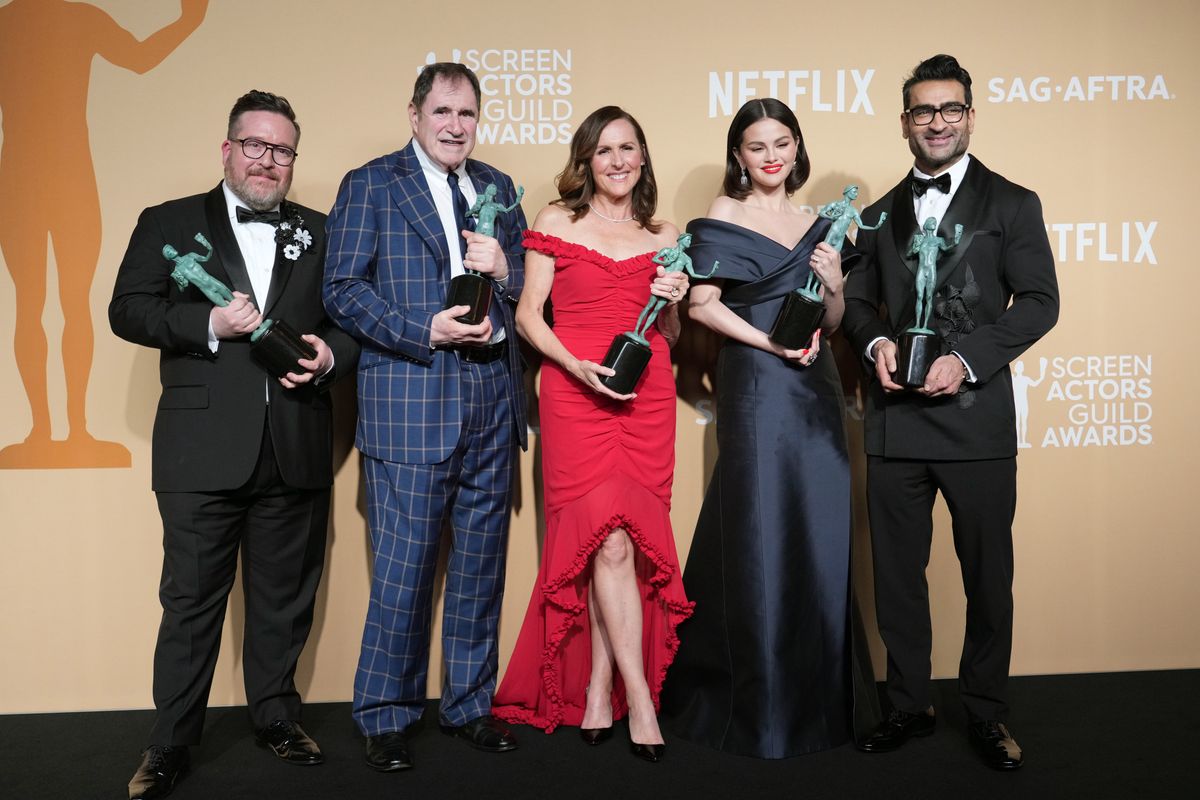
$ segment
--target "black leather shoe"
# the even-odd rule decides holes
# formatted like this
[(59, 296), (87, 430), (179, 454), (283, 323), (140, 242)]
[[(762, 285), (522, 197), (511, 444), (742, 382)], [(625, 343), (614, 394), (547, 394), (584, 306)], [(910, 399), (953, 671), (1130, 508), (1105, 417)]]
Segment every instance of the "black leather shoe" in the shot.
[(1018, 769), (1023, 765), (1023, 752), (1012, 736), (1005, 724), (992, 720), (970, 723), (968, 728), (969, 738), (984, 762), (994, 769), (1006, 771)]
[(256, 732), (256, 741), (261, 746), (268, 747), (278, 757), (288, 763), (299, 765), (316, 765), (324, 762), (324, 757), (317, 743), (305, 733), (299, 724), (288, 720), (276, 720)]
[(898, 749), (910, 738), (930, 736), (935, 730), (936, 719), (931, 710), (916, 714), (894, 709), (888, 717), (866, 740), (856, 743), (861, 751), (874, 753), (888, 752)]
[(488, 752), (505, 752), (517, 749), (518, 745), (516, 738), (506, 727), (490, 715), (485, 715), (459, 726), (442, 725), (441, 729), (444, 734), (461, 738), (477, 749)]
[(612, 737), (613, 733), (613, 729), (611, 725), (603, 728), (580, 728), (579, 733), (582, 740), (587, 744), (591, 746), (596, 746), (606, 741)]
[(381, 772), (394, 772), (412, 768), (413, 764), (408, 748), (407, 740), (404, 733), (397, 731), (366, 737), (366, 763), (372, 768)]
[(649, 762), (656, 763), (663, 759), (665, 755), (665, 744), (641, 744), (631, 741), (631, 751), (634, 756)]
[(168, 796), (179, 780), (186, 774), (190, 761), (189, 753), (186, 746), (163, 746), (153, 745), (144, 750), (141, 764), (128, 784), (129, 800), (151, 800)]

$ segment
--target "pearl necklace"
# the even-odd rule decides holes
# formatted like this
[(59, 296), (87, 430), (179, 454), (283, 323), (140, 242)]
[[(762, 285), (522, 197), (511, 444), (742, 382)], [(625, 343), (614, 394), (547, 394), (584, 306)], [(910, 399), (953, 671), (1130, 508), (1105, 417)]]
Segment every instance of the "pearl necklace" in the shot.
[(611, 223), (622, 223), (634, 220), (633, 216), (619, 219), (610, 217), (604, 214), (590, 204), (587, 204), (589, 209), (599, 217)]

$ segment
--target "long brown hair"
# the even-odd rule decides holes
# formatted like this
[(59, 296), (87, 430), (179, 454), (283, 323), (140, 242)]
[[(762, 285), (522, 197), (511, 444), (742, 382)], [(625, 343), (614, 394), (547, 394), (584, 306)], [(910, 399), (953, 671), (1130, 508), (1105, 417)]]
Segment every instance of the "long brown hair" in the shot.
[(568, 161), (565, 167), (555, 178), (555, 184), (560, 196), (559, 204), (572, 213), (573, 222), (589, 213), (589, 204), (595, 192), (595, 188), (590, 162), (596, 151), (600, 136), (605, 127), (618, 120), (626, 120), (633, 128), (644, 158), (640, 177), (632, 192), (632, 210), (634, 219), (646, 230), (656, 234), (662, 225), (653, 221), (657, 203), (657, 187), (643, 130), (637, 121), (627, 112), (616, 106), (605, 106), (591, 113), (577, 128), (571, 140)]

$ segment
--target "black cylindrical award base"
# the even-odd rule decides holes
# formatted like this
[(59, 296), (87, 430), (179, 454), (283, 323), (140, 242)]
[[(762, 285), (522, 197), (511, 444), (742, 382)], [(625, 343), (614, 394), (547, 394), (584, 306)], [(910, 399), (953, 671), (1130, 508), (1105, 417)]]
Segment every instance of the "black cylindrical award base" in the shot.
[(302, 358), (310, 360), (316, 358), (317, 351), (286, 323), (280, 320), (265, 322), (257, 339), (252, 339), (250, 351), (252, 358), (269, 374), (277, 378), (282, 377), (291, 372), (299, 374), (307, 371), (298, 365), (298, 360)]
[(447, 295), (446, 308), (462, 305), (469, 305), (471, 310), (455, 319), (465, 324), (475, 325), (487, 318), (492, 298), (492, 289), (488, 280), (481, 274), (469, 272), (452, 278)]
[(616, 373), (611, 376), (603, 376), (599, 379), (603, 385), (617, 394), (628, 394), (632, 392), (650, 360), (652, 351), (648, 345), (638, 340), (630, 333), (626, 332), (615, 337), (603, 361), (603, 366), (613, 369)]
[(938, 357), (940, 349), (940, 337), (936, 334), (905, 331), (898, 341), (897, 370), (893, 378), (896, 383), (907, 388), (917, 388), (924, 385), (926, 375), (933, 361)]
[(802, 349), (808, 346), (814, 334), (819, 327), (825, 313), (825, 307), (822, 302), (807, 297), (795, 291), (788, 293), (769, 335), (770, 339), (790, 350)]

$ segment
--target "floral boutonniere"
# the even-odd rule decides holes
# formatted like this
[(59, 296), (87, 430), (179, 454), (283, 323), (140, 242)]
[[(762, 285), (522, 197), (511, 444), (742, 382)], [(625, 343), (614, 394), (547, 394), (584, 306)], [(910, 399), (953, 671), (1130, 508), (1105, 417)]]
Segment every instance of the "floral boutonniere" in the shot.
[(293, 208), (289, 207), (284, 219), (279, 223), (276, 233), (276, 239), (277, 245), (282, 245), (284, 257), (291, 261), (295, 261), (312, 246), (313, 240), (311, 233), (306, 229), (304, 220)]

